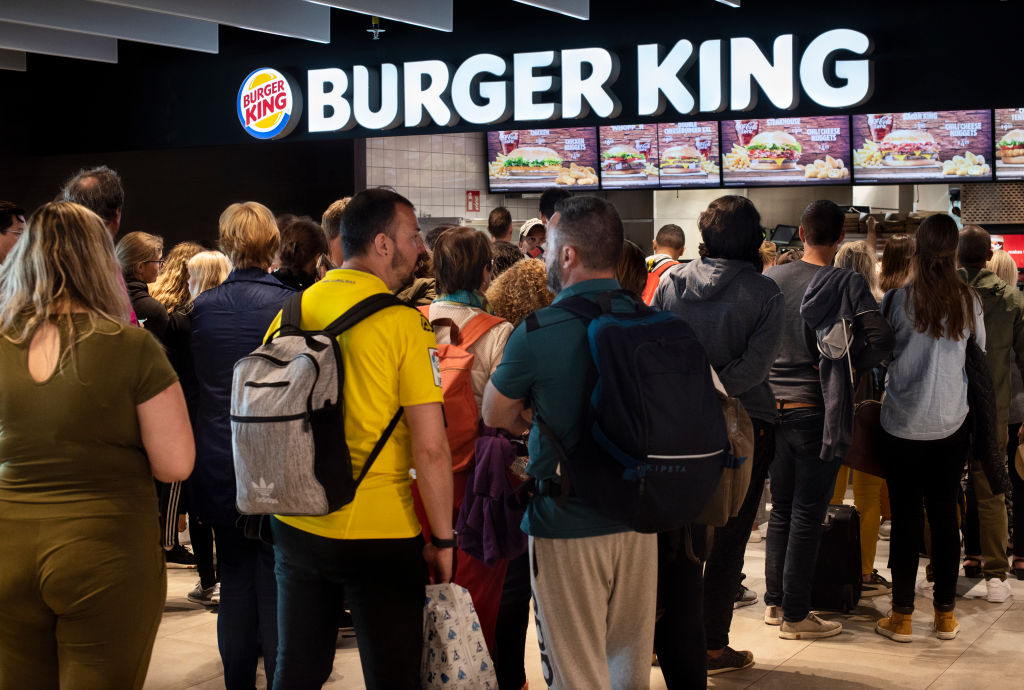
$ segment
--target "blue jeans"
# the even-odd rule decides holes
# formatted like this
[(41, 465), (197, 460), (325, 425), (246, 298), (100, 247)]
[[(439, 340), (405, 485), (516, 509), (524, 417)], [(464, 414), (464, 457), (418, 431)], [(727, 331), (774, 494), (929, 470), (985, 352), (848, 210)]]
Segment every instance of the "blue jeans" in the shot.
[(339, 615), (346, 602), (351, 611), (366, 689), (420, 688), (424, 601), (428, 572), (422, 554), (423, 536), (405, 539), (347, 540), (324, 538), (289, 526), (275, 518), (270, 522), (275, 544), (278, 591), (279, 648), (274, 687), (289, 690), (320, 689), (330, 675), (334, 661)]
[(776, 452), (771, 467), (772, 509), (767, 532), (766, 559), (766, 585), (765, 604), (771, 606), (782, 606), (784, 620), (791, 622), (803, 620), (810, 612), (810, 598), (823, 521), (828, 508), (839, 466), (839, 462), (825, 462), (820, 459), (824, 414), (821, 408), (797, 408), (780, 412), (776, 425)]
[(272, 547), (260, 541), (247, 538), (242, 529), (234, 525), (212, 524), (216, 541), (219, 573), (221, 578), (221, 596), (217, 619), (218, 645), (224, 668), (226, 690), (250, 690), (255, 686), (258, 658), (263, 655), (268, 688), (272, 688), (277, 654), (277, 591), (274, 573), (274, 555)]

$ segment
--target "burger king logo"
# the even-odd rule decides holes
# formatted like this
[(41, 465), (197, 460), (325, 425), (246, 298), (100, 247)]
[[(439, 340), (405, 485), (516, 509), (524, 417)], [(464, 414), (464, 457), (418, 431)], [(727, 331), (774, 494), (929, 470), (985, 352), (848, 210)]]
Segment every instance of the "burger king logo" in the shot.
[(243, 82), (237, 96), (237, 113), (241, 124), (247, 133), (258, 139), (277, 139), (285, 136), (293, 130), (298, 122), (301, 111), (301, 92), (293, 84), (286, 75), (272, 68), (259, 68), (248, 75)]

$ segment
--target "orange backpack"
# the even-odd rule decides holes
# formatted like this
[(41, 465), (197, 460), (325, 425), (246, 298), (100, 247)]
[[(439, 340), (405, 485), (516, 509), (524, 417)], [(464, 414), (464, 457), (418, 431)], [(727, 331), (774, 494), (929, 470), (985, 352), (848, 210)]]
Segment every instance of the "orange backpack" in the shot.
[(664, 260), (649, 272), (642, 296), (642, 300), (646, 305), (650, 306), (660, 281), (661, 276), (671, 267), (679, 264), (681, 262), (668, 259)]
[[(500, 317), (484, 313), (474, 316), (461, 330), (448, 318), (435, 319), (431, 323), (436, 332), (441, 326), (450, 328), (449, 343), (438, 345), (438, 349), (446, 425), (446, 430), (453, 462), (453, 472), (469, 469), (474, 456), (475, 442), (479, 432), (480, 411), (477, 406), (472, 387), (472, 370), (475, 357), (468, 349), (490, 329), (503, 321)], [(429, 306), (422, 306), (420, 310), (429, 320)]]

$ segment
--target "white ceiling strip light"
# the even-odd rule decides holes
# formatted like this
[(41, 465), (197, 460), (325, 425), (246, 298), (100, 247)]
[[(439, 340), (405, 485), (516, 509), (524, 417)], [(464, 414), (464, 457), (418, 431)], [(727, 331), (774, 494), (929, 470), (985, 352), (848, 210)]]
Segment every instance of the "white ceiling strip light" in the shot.
[(4, 0), (0, 5), (0, 20), (40, 27), (136, 41), (209, 53), (218, 52), (218, 24), (133, 9), (100, 4), (83, 0)]
[(26, 71), (26, 52), (0, 49), (0, 69), (14, 71)]
[(309, 0), (309, 2), (351, 11), (447, 32), (453, 31), (454, 19), (453, 0)]
[(94, 3), (101, 3), (146, 10), (181, 17), (203, 20), (256, 31), (321, 43), (330, 43), (330, 8), (299, 0), (88, 0)]
[(589, 20), (589, 0), (514, 0), (517, 2), (535, 7), (552, 11), (575, 18), (585, 20)]
[(0, 48), (21, 51), (112, 63), (117, 63), (117, 39), (95, 36), (74, 32), (55, 30), (0, 21)]

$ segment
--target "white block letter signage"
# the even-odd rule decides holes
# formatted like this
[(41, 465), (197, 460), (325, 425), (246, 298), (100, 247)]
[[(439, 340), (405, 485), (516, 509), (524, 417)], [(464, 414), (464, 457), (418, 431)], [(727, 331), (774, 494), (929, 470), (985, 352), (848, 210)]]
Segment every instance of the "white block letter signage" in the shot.
[(752, 85), (755, 80), (774, 106), (781, 109), (792, 109), (797, 105), (798, 99), (794, 67), (795, 35), (787, 34), (775, 39), (773, 49), (773, 62), (769, 61), (751, 38), (735, 38), (730, 40), (731, 60), (731, 109), (736, 110), (749, 110), (757, 105), (757, 97)]
[[(619, 64), (617, 58), (608, 51), (600, 48), (562, 50), (561, 54), (562, 74), (562, 118), (575, 118), (586, 117), (592, 108), (595, 115), (605, 118), (616, 117), (621, 110), (621, 104), (607, 88), (618, 78)], [(590, 73), (587, 77), (583, 76), (585, 64), (590, 66)]]
[(695, 57), (692, 43), (685, 39), (677, 42), (668, 55), (663, 55), (664, 48), (657, 44), (639, 45), (637, 49), (638, 65), (637, 79), (638, 93), (638, 114), (642, 116), (663, 114), (666, 106), (666, 99), (679, 114), (688, 114), (694, 112), (696, 105), (693, 93), (686, 83), (679, 78), (679, 73), (689, 68)]
[(323, 132), (344, 130), (353, 126), (351, 105), (343, 96), (348, 89), (348, 78), (345, 72), (337, 68), (327, 68), (325, 69), (309, 70), (307, 79), (309, 111), (308, 128), (310, 132)]
[(800, 65), (800, 79), (804, 90), (811, 99), (822, 106), (838, 108), (859, 106), (872, 96), (873, 83), (871, 60), (863, 59), (853, 60), (836, 59), (834, 69), (836, 78), (843, 82), (844, 86), (834, 87), (826, 79), (825, 71), (832, 56), (839, 51), (848, 51), (861, 56), (869, 55), (873, 47), (870, 39), (863, 33), (847, 29), (837, 29), (823, 33), (812, 41), (804, 52)]

